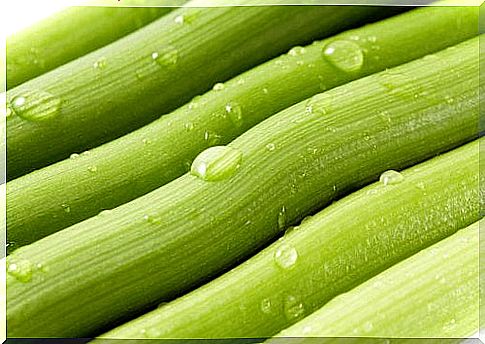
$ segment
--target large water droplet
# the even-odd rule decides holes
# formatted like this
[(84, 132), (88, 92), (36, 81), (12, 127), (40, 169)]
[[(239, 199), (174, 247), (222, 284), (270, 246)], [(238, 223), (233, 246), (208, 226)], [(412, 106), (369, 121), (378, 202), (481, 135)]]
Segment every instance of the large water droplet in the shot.
[(268, 298), (262, 299), (260, 307), (262, 312), (266, 314), (272, 313), (271, 312), (272, 307), (271, 300)]
[(330, 43), (324, 47), (323, 54), (326, 59), (333, 65), (337, 68), (345, 72), (349, 73), (358, 72), (362, 67), (364, 63), (364, 55), (362, 50), (359, 45), (355, 43), (350, 41), (339, 40)]
[(14, 97), (11, 102), (11, 109), (15, 114), (24, 119), (29, 121), (38, 122), (51, 119), (59, 115), (61, 108), (61, 99), (45, 91), (32, 91), (20, 96)]
[(17, 260), (19, 261), (9, 262), (7, 264), (7, 272), (12, 276), (22, 283), (26, 283), (31, 281), (33, 272), (32, 264), (30, 261), (26, 260)]
[(215, 181), (229, 178), (235, 174), (241, 163), (242, 159), (242, 152), (235, 148), (228, 146), (214, 146), (205, 150), (196, 157), (191, 166), (191, 174), (198, 177), (203, 180), (208, 181)]
[(289, 295), (285, 298), (284, 303), (284, 310), (286, 318), (291, 321), (299, 318), (303, 316), (305, 311), (303, 303), (294, 296), (290, 295)]
[(290, 269), (294, 267), (297, 261), (298, 257), (298, 253), (294, 247), (284, 243), (283, 242), (276, 250), (274, 254), (274, 260), (277, 265), (281, 268), (286, 269)]
[(243, 124), (243, 117), (242, 110), (239, 104), (238, 104), (234, 102), (226, 104), (225, 109), (226, 112), (233, 124), (237, 127), (241, 127)]
[(388, 170), (381, 174), (379, 181), (385, 185), (393, 185), (401, 183), (404, 179), (404, 178), (401, 173), (398, 172), (393, 170)]
[(152, 53), (151, 58), (159, 65), (165, 67), (172, 67), (176, 65), (178, 61), (179, 55), (178, 51), (175, 47), (171, 46), (166, 46), (157, 51)]

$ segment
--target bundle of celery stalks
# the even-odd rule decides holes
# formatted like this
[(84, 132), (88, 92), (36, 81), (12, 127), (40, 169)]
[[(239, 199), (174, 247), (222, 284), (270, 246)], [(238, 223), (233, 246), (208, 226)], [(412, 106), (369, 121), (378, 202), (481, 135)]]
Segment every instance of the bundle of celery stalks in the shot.
[(339, 337), (359, 337), (359, 342), (397, 343), (402, 338), (466, 338), (479, 331), (479, 232), (484, 182), (479, 172), (481, 97), (479, 8), (438, 3), (426, 7), (328, 6), (258, 6), (259, 0), (242, 0), (232, 7), (230, 1), (188, 1), (181, 7), (145, 7), (147, 0), (130, 2), (140, 7), (74, 7), (56, 14), (8, 38), (6, 107), (7, 163), (7, 334), (9, 338), (93, 338), (94, 343), (162, 338), (188, 339), (249, 338), (274, 344), (292, 336), (305, 343), (326, 336), (325, 343), (339, 342)]

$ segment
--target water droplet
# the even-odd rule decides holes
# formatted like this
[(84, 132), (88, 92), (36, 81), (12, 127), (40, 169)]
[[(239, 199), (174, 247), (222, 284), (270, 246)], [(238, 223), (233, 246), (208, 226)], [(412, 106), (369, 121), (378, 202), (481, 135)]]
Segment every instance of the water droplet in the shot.
[(71, 212), (71, 209), (69, 205), (64, 203), (65, 204), (61, 204), (62, 209), (63, 207), (64, 212), (69, 213)]
[(272, 307), (271, 300), (268, 298), (262, 299), (260, 307), (262, 312), (266, 314), (267, 314), (271, 313), (271, 309)]
[(262, 90), (263, 94), (267, 95), (269, 92), (267, 88), (263, 88)]
[(274, 151), (276, 147), (274, 143), (269, 143), (266, 145), (266, 149), (269, 151)]
[(143, 217), (143, 220), (151, 224), (157, 224), (161, 221), (158, 218), (147, 214), (146, 213)]
[(214, 181), (226, 179), (234, 175), (237, 170), (240, 166), (242, 159), (242, 152), (235, 148), (228, 146), (215, 146), (207, 149), (200, 153), (193, 162), (191, 168), (191, 174), (198, 177), (203, 180), (208, 181)]
[(74, 153), (70, 155), (70, 159), (73, 160), (75, 160), (79, 158), (80, 156), (79, 154), (75, 153)]
[(90, 166), (87, 168), (89, 172), (93, 173), (97, 172), (97, 167), (95, 166)]
[(184, 24), (185, 19), (183, 15), (178, 15), (174, 18), (174, 22), (178, 24)]
[(276, 250), (274, 254), (274, 260), (276, 264), (280, 267), (284, 269), (290, 269), (294, 267), (297, 261), (298, 257), (298, 253), (294, 247), (284, 243), (282, 243)]
[(359, 45), (353, 42), (347, 41), (339, 40), (330, 43), (324, 47), (323, 54), (326, 59), (333, 65), (337, 68), (343, 71), (348, 73), (357, 72), (361, 69), (364, 63), (364, 55), (362, 50)]
[(217, 83), (213, 86), (213, 90), (216, 91), (220, 91), (224, 89), (225, 87), (226, 86), (222, 83)]
[(100, 217), (104, 217), (109, 215), (112, 211), (113, 210), (107, 209), (103, 210), (97, 215)]
[(238, 104), (234, 102), (232, 103), (227, 103), (225, 107), (225, 111), (234, 125), (237, 127), (241, 127), (243, 125), (243, 121), (242, 110), (239, 104)]
[(210, 146), (213, 146), (219, 144), (221, 141), (221, 136), (211, 131), (207, 130), (204, 133), (204, 140), (207, 141)]
[(84, 156), (88, 156), (92, 153), (89, 151), (85, 151), (81, 153), (81, 156), (86, 157)]
[(312, 216), (306, 216), (306, 218), (305, 216), (301, 222), (302, 225), (309, 222), (312, 218)]
[(145, 138), (143, 138), (142, 141), (143, 144), (146, 145), (150, 144), (151, 142), (149, 139)]
[(153, 52), (151, 56), (154, 61), (159, 65), (165, 67), (172, 67), (176, 65), (178, 61), (179, 56), (178, 51), (175, 47), (171, 46), (166, 46), (156, 52)]
[(303, 316), (305, 311), (303, 303), (298, 300), (295, 296), (289, 295), (285, 298), (284, 303), (284, 310), (286, 318), (291, 321), (299, 318)]
[(105, 68), (107, 63), (107, 61), (105, 57), (100, 57), (99, 59), (94, 62), (93, 67), (96, 69), (101, 70)]
[(34, 92), (30, 92), (23, 96), (18, 96), (13, 99), (11, 103), (11, 110), (22, 119), (35, 122), (49, 120), (59, 115), (61, 107), (61, 99), (45, 91), (36, 91)]
[(385, 185), (393, 185), (401, 183), (404, 179), (404, 178), (401, 173), (398, 172), (393, 170), (388, 170), (381, 174), (379, 181)]
[(377, 37), (375, 36), (368, 36), (367, 39), (369, 42), (374, 43), (377, 41)]
[(37, 270), (45, 273), (49, 271), (49, 268), (43, 265), (42, 263), (39, 263), (35, 265), (36, 270)]
[(184, 127), (187, 132), (189, 132), (193, 130), (194, 128), (194, 124), (191, 122), (186, 122), (185, 124), (184, 122)]
[(454, 98), (448, 95), (446, 96), (445, 97), (445, 101), (449, 104), (453, 104), (454, 102)]
[(278, 214), (277, 221), (278, 229), (281, 230), (285, 229), (286, 225), (286, 208), (284, 205), (279, 212)]
[(289, 50), (288, 55), (293, 56), (297, 56), (305, 54), (306, 50), (304, 47), (296, 46)]
[(27, 260), (21, 260), (13, 262), (8, 262), (7, 265), (7, 272), (19, 281), (23, 283), (26, 283), (31, 281), (33, 271), (31, 262)]

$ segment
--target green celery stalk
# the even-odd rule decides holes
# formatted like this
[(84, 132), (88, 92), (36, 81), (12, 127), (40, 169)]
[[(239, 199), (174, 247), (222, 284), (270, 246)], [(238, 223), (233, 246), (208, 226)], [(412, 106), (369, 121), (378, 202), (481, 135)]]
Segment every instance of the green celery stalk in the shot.
[[(468, 227), (399, 263), (348, 292), (338, 296), (309, 316), (279, 333), (277, 337), (338, 337), (350, 336), (373, 337), (423, 337), (462, 338), (470, 336), (478, 330), (479, 316), (479, 221)], [(328, 338), (324, 343), (334, 343), (333, 339)], [(267, 343), (278, 343), (277, 338)], [(307, 343), (303, 339), (298, 343)], [(482, 235), (480, 243), (484, 240)]]
[[(332, 298), (352, 288), (394, 264), (477, 220), (479, 216), (478, 140), (465, 146), (400, 172), (383, 172), (379, 181), (340, 200), (290, 230), (279, 240), (223, 276), (178, 299), (104, 334), (102, 338), (222, 338), (228, 337), (255, 338), (268, 337), (295, 323), (289, 330), (281, 333), (282, 337), (316, 336), (364, 336), (363, 328), (379, 337), (407, 335), (396, 328), (401, 323), (394, 317), (407, 310), (396, 304), (396, 298), (383, 296), (384, 291), (372, 293), (355, 291), (355, 297), (365, 309), (355, 306), (354, 297), (336, 302), (345, 311), (330, 313), (323, 317), (301, 319), (317, 310)], [(416, 292), (416, 298), (410, 298), (410, 307), (422, 294), (402, 279), (409, 279), (403, 271), (403, 278), (377, 277), (379, 281), (386, 278), (397, 281), (390, 286), (399, 294)], [(435, 267), (445, 263), (440, 257), (413, 277), (417, 279), (435, 269), (437, 273), (432, 275), (432, 282), (441, 283), (434, 277), (439, 275), (448, 281), (447, 272)], [(385, 332), (378, 323), (365, 325), (365, 320), (371, 320), (374, 310), (386, 318), (385, 306), (390, 310), (388, 327)], [(405, 323), (402, 328), (416, 334), (427, 329), (416, 324), (414, 333)], [(425, 326), (434, 319), (431, 313), (421, 325)], [(375, 299), (382, 299), (382, 308), (375, 308)], [(454, 289), (464, 279), (457, 279), (449, 288)], [(360, 323), (346, 317), (355, 313)], [(470, 301), (477, 295), (465, 293)], [(472, 278), (466, 288), (477, 282)], [(473, 251), (468, 259), (475, 257), (478, 253)], [(309, 324), (315, 331), (307, 333)], [(433, 309), (436, 313), (439, 309), (438, 302)], [(377, 282), (365, 288), (373, 289)], [(476, 229), (467, 231), (476, 235)], [(457, 300), (457, 306), (466, 302)], [(469, 272), (467, 265), (463, 277)], [(424, 336), (437, 335), (431, 332)], [(396, 288), (402, 281), (402, 288)], [(443, 287), (437, 292), (444, 292)]]
[[(73, 6), (51, 16), (19, 32), (7, 37), (7, 89), (9, 89), (110, 43), (140, 28), (167, 13), (172, 9), (168, 7), (136, 7), (130, 8), (124, 7), (120, 8), (112, 7), (91, 7)], [(133, 6), (144, 6), (148, 0), (136, 0)]]
[(364, 185), (389, 168), (400, 169), (476, 138), (479, 106), (478, 47), (477, 37), (439, 53), (341, 86), (299, 103), (262, 122), (226, 146), (213, 147), (201, 153), (193, 162), (191, 172), (152, 192), (114, 209), (79, 223), (15, 251), (7, 259), (7, 315), (8, 331), (11, 337), (88, 336), (116, 323), (124, 320), (197, 286), (246, 258), (271, 242), (281, 231), (324, 206), (337, 197)]
[[(472, 7), (429, 7), (415, 10), (347, 32), (303, 48), (295, 47), (287, 54), (255, 68), (223, 84), (217, 84), (212, 91), (141, 129), (79, 156), (75, 154), (72, 158), (9, 182), (7, 188), (7, 219), (9, 251), (34, 241), (97, 214), (104, 209), (111, 209), (149, 192), (185, 173), (196, 155), (211, 145), (226, 144), (245, 131), (271, 115), (295, 103), (322, 91), (369, 74), (406, 62), (449, 46), (476, 35), (478, 15), (477, 9)], [(335, 66), (345, 66), (345, 53), (362, 54), (362, 66), (350, 72)], [(334, 46), (342, 46), (341, 61), (323, 57), (324, 53)], [(345, 46), (355, 49), (344, 50)], [(37, 209), (33, 214), (29, 209)]]
[[(41, 167), (68, 157), (72, 153), (95, 147), (142, 126), (185, 103), (194, 96), (204, 92), (216, 82), (225, 80), (280, 53), (296, 44), (309, 42), (360, 22), (378, 9), (370, 7), (300, 6), (271, 6), (227, 7), (213, 8), (181, 8), (173, 11), (143, 28), (104, 47), (7, 91), (8, 112), (7, 121), (7, 176), (9, 180)], [(259, 0), (245, 0), (245, 4), (250, 5)], [(221, 5), (231, 1), (222, 0)]]

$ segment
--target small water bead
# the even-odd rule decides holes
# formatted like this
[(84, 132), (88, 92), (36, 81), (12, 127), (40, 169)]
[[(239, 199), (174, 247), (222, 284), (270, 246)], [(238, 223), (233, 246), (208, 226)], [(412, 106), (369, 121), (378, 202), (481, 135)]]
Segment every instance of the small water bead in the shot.
[(295, 296), (289, 295), (285, 298), (284, 303), (284, 313), (288, 320), (294, 320), (299, 318), (303, 316), (305, 312), (304, 306), (302, 302), (298, 300)]
[(232, 177), (236, 172), (240, 166), (242, 159), (242, 152), (238, 149), (228, 146), (215, 146), (207, 149), (200, 153), (195, 159), (192, 164), (190, 173), (199, 178), (206, 181), (216, 181), (226, 179)]
[(265, 146), (268, 151), (274, 151), (276, 147), (274, 143), (269, 143)]
[(228, 115), (232, 123), (237, 127), (241, 127), (243, 124), (243, 115), (241, 106), (237, 103), (234, 102), (226, 104), (225, 109), (226, 114)]
[(174, 18), (174, 22), (177, 24), (184, 24), (185, 20), (184, 16), (183, 15), (179, 15)]
[(185, 124), (184, 122), (184, 127), (187, 132), (189, 132), (193, 130), (194, 128), (194, 124), (191, 122), (186, 122)]
[(302, 221), (301, 222), (302, 225), (307, 223), (313, 218), (310, 214), (309, 216), (304, 217)]
[(61, 206), (64, 211), (64, 212), (69, 213), (71, 212), (71, 209), (69, 205), (64, 203), (65, 204), (61, 204)]
[(37, 270), (45, 273), (49, 271), (49, 268), (45, 266), (41, 263), (39, 263), (35, 265), (35, 269)]
[(26, 260), (17, 260), (19, 261), (12, 262), (8, 262), (7, 265), (7, 273), (8, 273), (19, 281), (23, 283), (31, 282), (32, 278), (33, 270), (32, 264), (30, 261)]
[(297, 56), (305, 54), (306, 50), (305, 48), (300, 46), (296, 46), (289, 50), (288, 55), (293, 56)]
[(151, 142), (149, 139), (145, 138), (143, 138), (142, 141), (143, 144), (146, 145), (150, 144)]
[(104, 57), (100, 57), (99, 59), (94, 62), (93, 67), (96, 69), (101, 70), (105, 68), (107, 64), (107, 59)]
[(82, 157), (86, 157), (92, 154), (91, 153), (90, 151), (85, 151), (80, 154)]
[(37, 122), (45, 121), (54, 118), (60, 114), (61, 106), (61, 99), (45, 91), (32, 91), (23, 96), (16, 96), (11, 102), (11, 110), (17, 115), (23, 119), (28, 121)]
[(146, 214), (143, 216), (143, 220), (150, 224), (156, 224), (160, 223), (160, 219), (156, 217)]
[(274, 253), (274, 260), (277, 265), (281, 268), (286, 270), (294, 267), (298, 259), (298, 255), (297, 251), (294, 247), (289, 245), (285, 243), (281, 243)]
[(216, 91), (222, 91), (225, 87), (226, 86), (222, 83), (217, 83), (213, 86), (213, 90)]
[(110, 213), (111, 215), (112, 210), (108, 209), (104, 209), (106, 210), (102, 210), (98, 215), (100, 217), (104, 217), (109, 215)]
[(158, 51), (152, 53), (151, 58), (159, 65), (163, 67), (172, 67), (176, 65), (178, 61), (179, 55), (178, 51), (175, 47), (171, 46), (166, 46), (164, 47)]
[(271, 313), (272, 307), (271, 300), (268, 298), (262, 299), (260, 307), (262, 312), (266, 314), (267, 314)]
[(267, 95), (269, 92), (267, 88), (263, 88), (262, 90), (263, 94)]
[(286, 216), (287, 218), (286, 212), (286, 208), (284, 205), (280, 210), (278, 214), (277, 221), (278, 229), (281, 230), (285, 229), (286, 225)]
[(95, 166), (90, 166), (87, 168), (89, 172), (93, 173), (97, 172), (97, 167)]
[(69, 158), (72, 160), (75, 160), (79, 158), (80, 156), (80, 155), (76, 153), (72, 153), (74, 154), (71, 154)]
[(204, 140), (207, 141), (210, 146), (213, 146), (219, 144), (221, 141), (221, 136), (209, 130), (206, 130), (204, 133)]
[(393, 185), (401, 183), (404, 179), (404, 178), (401, 173), (398, 172), (394, 170), (388, 170), (381, 174), (379, 180), (382, 184), (387, 185)]
[(323, 54), (326, 59), (333, 65), (337, 68), (345, 72), (350, 73), (357, 72), (363, 67), (364, 61), (364, 54), (360, 46), (356, 43), (349, 41), (339, 40), (330, 43), (324, 47)]

